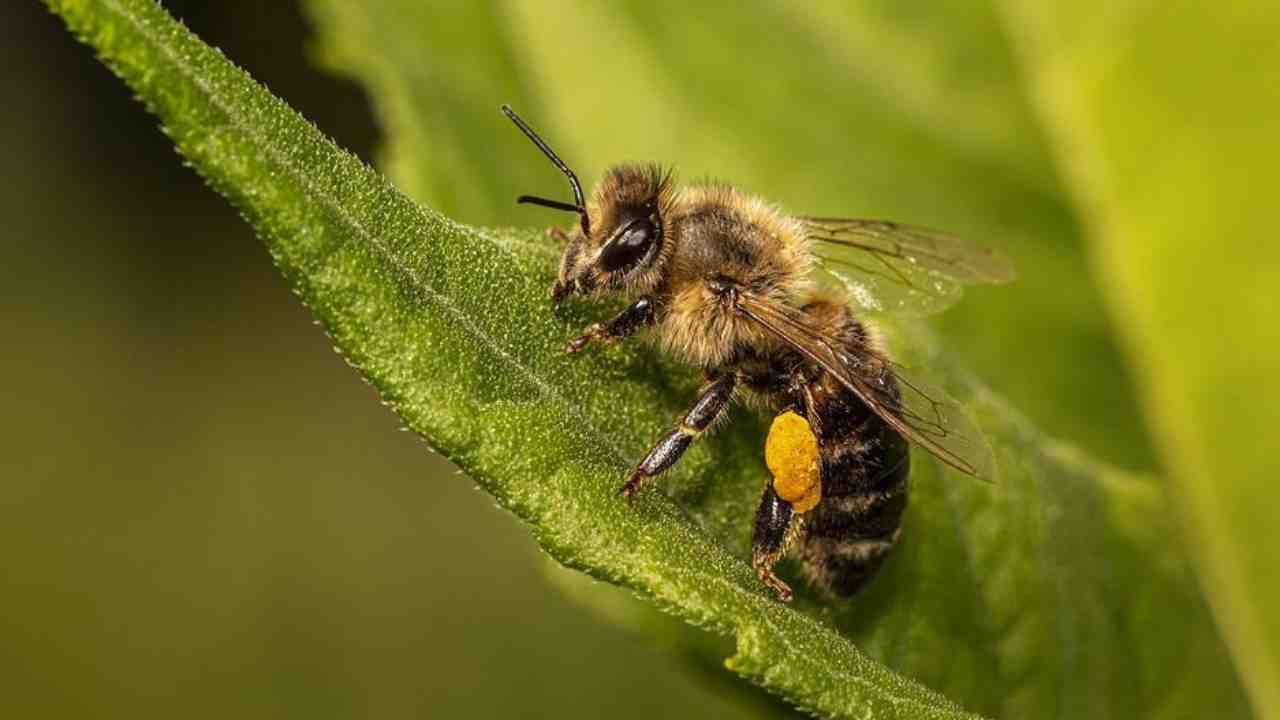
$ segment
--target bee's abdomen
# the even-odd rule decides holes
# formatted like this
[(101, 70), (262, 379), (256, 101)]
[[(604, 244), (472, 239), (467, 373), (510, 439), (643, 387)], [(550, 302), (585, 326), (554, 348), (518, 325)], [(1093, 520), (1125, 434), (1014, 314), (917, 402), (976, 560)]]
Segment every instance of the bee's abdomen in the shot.
[(876, 573), (899, 537), (900, 520), (908, 501), (909, 449), (905, 440), (843, 388), (833, 390), (826, 382), (812, 388), (813, 406), (809, 409), (818, 419), (823, 500), (807, 515), (802, 558), (811, 581), (841, 595), (852, 595)]

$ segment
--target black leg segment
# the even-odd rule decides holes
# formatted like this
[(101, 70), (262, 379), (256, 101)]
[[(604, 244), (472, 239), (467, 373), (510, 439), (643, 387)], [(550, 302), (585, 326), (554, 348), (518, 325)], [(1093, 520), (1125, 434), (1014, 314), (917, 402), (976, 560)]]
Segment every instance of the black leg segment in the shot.
[(766, 486), (756, 515), (752, 545), (752, 563), (758, 577), (761, 581), (775, 591), (780, 601), (786, 602), (792, 599), (792, 590), (773, 573), (773, 566), (781, 560), (801, 526), (799, 516), (794, 515), (791, 504), (777, 496), (771, 481)]
[(694, 436), (685, 432), (682, 428), (670, 432), (652, 448), (648, 454), (638, 467), (636, 472), (650, 477), (658, 475), (671, 467), (683, 454), (692, 443)]
[(639, 298), (607, 323), (596, 323), (586, 328), (580, 336), (571, 341), (566, 348), (567, 352), (574, 353), (583, 349), (587, 344), (596, 339), (610, 341), (622, 339), (631, 335), (641, 328), (653, 323), (655, 318), (655, 302), (650, 298)]
[(662, 473), (675, 464), (697, 437), (709, 428), (729, 404), (736, 382), (735, 375), (729, 374), (713, 378), (704, 386), (690, 410), (686, 413), (678, 427), (670, 432), (652, 448), (621, 489), (621, 493), (629, 498), (646, 480)]

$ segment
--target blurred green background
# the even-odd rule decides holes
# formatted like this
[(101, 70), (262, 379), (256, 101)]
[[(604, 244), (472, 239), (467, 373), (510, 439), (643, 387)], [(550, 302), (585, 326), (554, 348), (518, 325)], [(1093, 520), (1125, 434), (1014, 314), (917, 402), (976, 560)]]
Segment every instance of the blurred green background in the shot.
[[(611, 717), (780, 711), (753, 691), (688, 672), (655, 646), (563, 598), (527, 533), (408, 433), (332, 350), (244, 223), (188, 170), (129, 93), (36, 2), (0, 8), (0, 71), (12, 96), (2, 109), (5, 240), (0, 261), (7, 342), (0, 517), (2, 708), (31, 715), (503, 715)], [(1223, 510), (1190, 519), (1202, 542), (1207, 594), (1259, 706), (1277, 696), (1274, 658), (1254, 611), (1278, 585), (1267, 578), (1269, 494), (1260, 492), (1275, 443), (1202, 443), (1246, 428), (1202, 410), (1243, 386), (1273, 398), (1278, 383), (1257, 384), (1280, 342), (1257, 342), (1240, 366), (1215, 362), (1206, 342), (1176, 343), (1205, 304), (1168, 258), (1185, 249), (1191, 274), (1220, 213), (1244, 196), (1263, 206), (1275, 180), (1242, 173), (1249, 191), (1230, 197), (1223, 156), (1275, 152), (1254, 120), (1280, 103), (1229, 81), (1260, 59), (1226, 51), (1246, 25), (1265, 41), (1274, 16), (1226, 15), (1184, 73), (1177, 38), (1200, 31), (1193, 22), (1145, 34), (1131, 3), (1105, 16), (971, 1), (754, 4), (745, 12), (660, 1), (439, 4), (394, 1), (164, 2), (164, 6), (342, 144), (385, 169), (408, 194), (463, 222), (484, 225), (541, 225), (562, 219), (510, 203), (522, 191), (557, 197), (563, 182), (495, 110), (507, 100), (542, 130), (587, 182), (616, 160), (674, 161), (682, 178), (728, 178), (802, 213), (884, 216), (948, 228), (1004, 249), (1017, 262), (1020, 283), (976, 292), (936, 322), (950, 352), (1044, 433), (1124, 470), (1182, 477), (1189, 508), (1224, 495)], [(1259, 319), (1215, 327), (1239, 341), (1259, 333), (1280, 280), (1271, 253), (1247, 268)], [(1164, 140), (1218, 154), (1204, 164), (1150, 171)], [(1203, 106), (1226, 109), (1245, 97), (1249, 121), (1182, 113), (1204, 86), (1224, 88)], [(1213, 525), (1245, 501), (1254, 511), (1238, 528)], [(1226, 241), (1265, 229), (1246, 210)], [(1239, 275), (1218, 275), (1207, 294), (1226, 298)], [(1164, 227), (1204, 206), (1203, 227)], [(1269, 427), (1274, 409), (1250, 415), (1253, 429)], [(1230, 564), (1247, 544), (1252, 564)]]

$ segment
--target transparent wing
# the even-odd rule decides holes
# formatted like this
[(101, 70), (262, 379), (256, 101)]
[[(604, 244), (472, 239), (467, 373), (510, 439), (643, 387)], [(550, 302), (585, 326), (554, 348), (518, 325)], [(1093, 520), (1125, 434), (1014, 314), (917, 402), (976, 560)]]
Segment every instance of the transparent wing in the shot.
[(969, 243), (943, 232), (881, 220), (801, 217), (817, 263), (815, 277), (820, 285), (842, 292), (864, 311), (929, 314), (941, 311), (959, 299), (964, 284), (1009, 282), (1015, 275), (1012, 264), (996, 251)]
[(989, 480), (994, 472), (994, 457), (982, 434), (963, 409), (943, 392), (905, 376), (898, 367), (871, 352), (853, 353), (827, 337), (797, 310), (744, 292), (739, 296), (738, 309), (743, 315), (834, 376), (881, 418), (908, 440), (918, 445), (946, 464), (964, 473)]

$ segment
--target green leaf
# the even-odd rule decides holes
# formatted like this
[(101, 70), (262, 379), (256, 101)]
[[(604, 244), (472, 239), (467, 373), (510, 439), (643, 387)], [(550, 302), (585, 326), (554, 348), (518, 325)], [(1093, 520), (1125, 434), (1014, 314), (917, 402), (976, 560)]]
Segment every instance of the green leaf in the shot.
[(1272, 432), (1280, 423), (1280, 328), (1274, 320), (1280, 303), (1280, 247), (1275, 242), (1274, 200), (1280, 165), (1275, 119), (1280, 110), (1280, 47), (1275, 40), (1280, 10), (1274, 2), (1245, 2), (1226, 4), (1052, 3), (1036, 8), (1010, 3), (1011, 25), (1018, 28), (1040, 104), (1094, 235), (1094, 247), (1156, 430), (1165, 465), (1177, 483), (1209, 598), (1261, 717), (1280, 717), (1280, 617), (1271, 610), (1280, 602), (1275, 487), (1280, 465)]
[(797, 608), (781, 605), (756, 581), (743, 557), (751, 508), (765, 479), (759, 456), (760, 419), (746, 417), (693, 453), (668, 483), (678, 501), (648, 493), (631, 509), (614, 494), (629, 465), (689, 398), (694, 378), (636, 346), (576, 358), (562, 353), (564, 340), (587, 318), (581, 308), (566, 317), (555, 315), (546, 299), (554, 253), (540, 233), (478, 230), (457, 224), (412, 202), (185, 30), (150, 0), (50, 0), (49, 4), (142, 97), (191, 164), (242, 211), (341, 351), (403, 419), (524, 521), (551, 555), (567, 565), (633, 589), (666, 611), (736, 642), (728, 666), (800, 707), (828, 717), (964, 717), (966, 713), (936, 690), (981, 713), (1017, 716), (1129, 717), (1138, 712), (1171, 715), (1245, 712), (1237, 687), (1189, 574), (1170, 511), (1157, 483), (1103, 467), (1046, 436), (944, 356), (916, 356), (937, 366), (987, 428), (1005, 470), (997, 486), (947, 475), (919, 455), (906, 541), (868, 593), (844, 606), (823, 606), (803, 597)]

